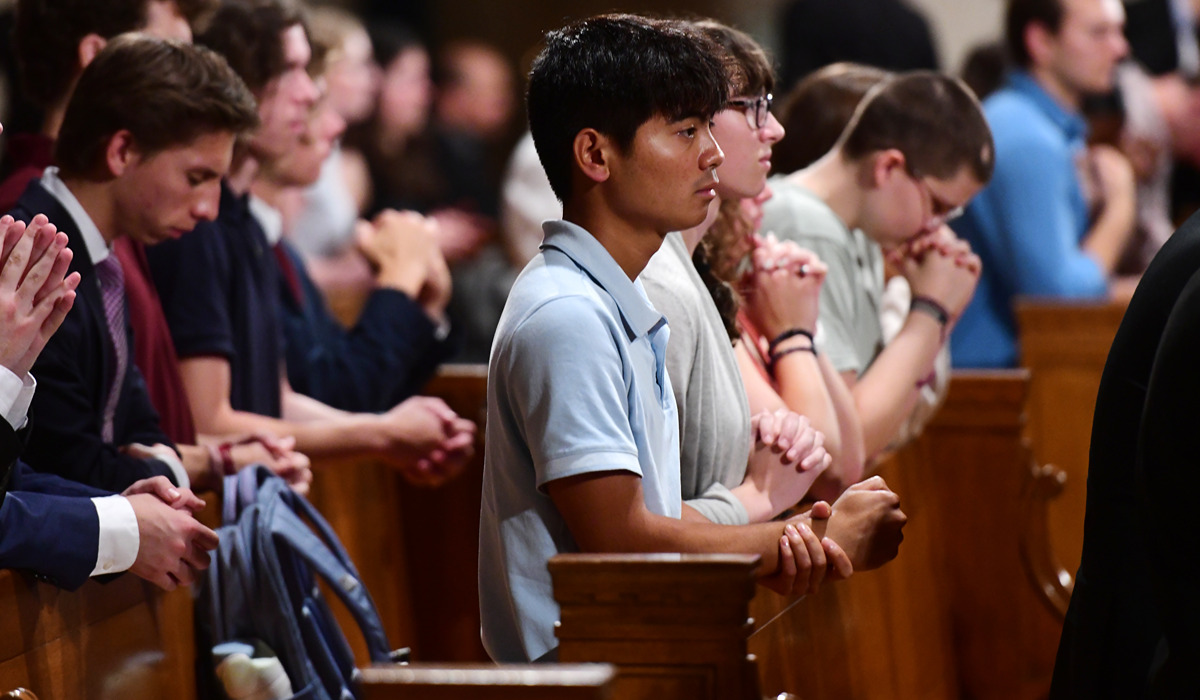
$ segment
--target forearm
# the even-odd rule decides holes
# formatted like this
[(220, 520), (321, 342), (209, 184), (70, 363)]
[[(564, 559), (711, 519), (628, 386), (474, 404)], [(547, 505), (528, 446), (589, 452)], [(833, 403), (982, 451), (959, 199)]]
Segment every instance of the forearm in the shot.
[(862, 427), (851, 390), (842, 379), (827, 357), (820, 356), (820, 363), (822, 379), (830, 397), (839, 431), (839, 443), (837, 452), (828, 449), (828, 438), (825, 446), (833, 459), (829, 468), (820, 476), (811, 493), (813, 497), (833, 502), (842, 491), (862, 479), (866, 457)]
[(1098, 263), (1105, 273), (1111, 275), (1123, 253), (1135, 221), (1135, 211), (1133, 205), (1122, 202), (1109, 202), (1101, 212), (1086, 235), (1083, 244), (1083, 250)]
[(296, 443), (294, 448), (314, 459), (344, 457), (359, 457), (377, 453), (383, 449), (380, 420), (373, 414), (341, 414), (337, 417), (304, 422), (227, 409), (215, 411), (203, 421), (196, 415), (198, 431), (210, 436), (244, 435), (248, 433), (264, 433), (276, 436), (294, 436)]
[(883, 350), (863, 375), (853, 384), (851, 391), (862, 428), (865, 455), (869, 459), (887, 447), (909, 414), (917, 399), (917, 383), (927, 375), (942, 344), (942, 329), (936, 320), (924, 313), (910, 313), (899, 333)]
[(775, 366), (775, 376), (781, 398), (789, 409), (808, 418), (810, 425), (824, 434), (824, 447), (836, 460), (842, 449), (842, 434), (835, 407), (820, 366), (820, 358), (810, 352), (794, 352), (779, 359)]
[(773, 574), (778, 566), (778, 542), (784, 531), (784, 523), (768, 523), (739, 526), (717, 525), (698, 519), (685, 508), (681, 519), (655, 514), (646, 508), (641, 486), (641, 477), (627, 472), (605, 472), (570, 477), (549, 482), (545, 488), (582, 552), (639, 553), (664, 552), (695, 553), (741, 553), (756, 554), (764, 557), (760, 574)]
[[(833, 462), (818, 479), (814, 494), (821, 498), (834, 497), (843, 489), (858, 480), (862, 470), (863, 455), (861, 430), (849, 390), (824, 355), (818, 358), (806, 353), (794, 353), (807, 356), (794, 363), (797, 367), (784, 369), (786, 386), (781, 381), (781, 390), (787, 398), (781, 397), (763, 376), (758, 365), (746, 349), (744, 342), (737, 346), (737, 357), (752, 414), (785, 408), (806, 416), (814, 427), (825, 435), (824, 448), (833, 457)], [(749, 512), (754, 506), (747, 498), (757, 499), (759, 494), (734, 490)]]
[(606, 553), (652, 553), (657, 552), (700, 553), (730, 553), (760, 555), (763, 559), (757, 574), (761, 576), (774, 573), (779, 565), (779, 541), (784, 532), (784, 523), (770, 522), (738, 526), (718, 525), (702, 519), (676, 519), (651, 513), (643, 508), (641, 514), (627, 523), (628, 527), (600, 529), (605, 534), (587, 543), (579, 542), (582, 551)]
[(213, 489), (217, 488), (219, 479), (213, 469), (210, 452), (206, 447), (195, 445), (176, 445), (180, 458), (191, 484), (191, 488), (195, 491)]

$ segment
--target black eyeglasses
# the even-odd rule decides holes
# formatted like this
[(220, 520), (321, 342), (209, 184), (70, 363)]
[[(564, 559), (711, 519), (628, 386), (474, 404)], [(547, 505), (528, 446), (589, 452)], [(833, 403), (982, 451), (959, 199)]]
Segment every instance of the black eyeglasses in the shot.
[(773, 101), (773, 95), (769, 93), (752, 99), (727, 99), (727, 105), (739, 107), (744, 111), (748, 122), (752, 128), (761, 129), (766, 125)]

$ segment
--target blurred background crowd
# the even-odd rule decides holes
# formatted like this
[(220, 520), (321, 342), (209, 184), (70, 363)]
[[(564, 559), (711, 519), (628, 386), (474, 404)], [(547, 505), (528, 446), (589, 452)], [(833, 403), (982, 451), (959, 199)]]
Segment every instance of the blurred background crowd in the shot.
[[(412, 209), (438, 220), (441, 250), (454, 276), (449, 312), (458, 340), (457, 361), (483, 362), (510, 283), (541, 242), (540, 221), (558, 216), (558, 205), (546, 185), (523, 122), (523, 77), (543, 31), (567, 19), (614, 9), (608, 1), (576, 0), (569, 4), (543, 0), (496, 3), (472, 0), (433, 3), (416, 0), (310, 0), (312, 37), (324, 50), (326, 88), (341, 138), (324, 165), (320, 181), (285, 207), (285, 229), (341, 318), (351, 319), (371, 285), (371, 270), (354, 249), (355, 222), (388, 208)], [(1002, 41), (1004, 0), (692, 0), (641, 0), (618, 9), (659, 14), (714, 17), (746, 30), (774, 55), (781, 79), (780, 98), (799, 79), (830, 62), (853, 61), (895, 70), (934, 68), (962, 76), (982, 98), (1001, 84), (1008, 63)], [(1195, 33), (1200, 0), (1126, 0), (1126, 33), (1131, 49), (1114, 93), (1089, 99), (1085, 112), (1091, 124), (1090, 142), (1116, 148), (1128, 159), (1137, 179), (1138, 224), (1118, 272), (1137, 275), (1177, 224), (1200, 205), (1200, 56)], [(38, 129), (43, 120), (37, 108), (19, 99), (11, 43), (13, 0), (0, 0), (0, 118), (7, 127), (2, 138)]]

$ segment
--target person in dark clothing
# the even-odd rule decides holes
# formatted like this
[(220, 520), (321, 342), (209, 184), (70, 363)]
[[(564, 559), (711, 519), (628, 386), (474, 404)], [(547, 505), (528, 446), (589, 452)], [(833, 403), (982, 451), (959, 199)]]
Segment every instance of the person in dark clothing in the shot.
[(1200, 614), (1195, 593), (1200, 557), (1200, 539), (1191, 517), (1195, 452), (1193, 436), (1200, 397), (1200, 333), (1200, 218), (1194, 216), (1172, 235), (1143, 275), (1117, 333), (1103, 371), (1095, 409), (1090, 450), (1083, 552), (1059, 647), (1050, 697), (1056, 699), (1095, 698), (1176, 698), (1200, 696)]
[(922, 69), (938, 70), (938, 58), (930, 29), (924, 17), (903, 0), (794, 0), (785, 9), (781, 20), (782, 71), (781, 89), (785, 90), (805, 75), (827, 64), (846, 61), (860, 63), (894, 71)]
[[(359, 222), (358, 246), (375, 268), (375, 284), (354, 326), (348, 330), (331, 315), (324, 297), (313, 282), (301, 257), (282, 230), (269, 231), (282, 274), (277, 285), (286, 350), (287, 377), (295, 391), (346, 411), (385, 411), (417, 393), (449, 351), (445, 311), (450, 287), (449, 272), (437, 246), (436, 224), (413, 212), (380, 214), (373, 223)], [(263, 206), (253, 208), (264, 230), (289, 228), (283, 212), (294, 197), (319, 177), (322, 165), (346, 124), (325, 98), (315, 106), (299, 146), (279, 160), (263, 164), (251, 189)]]

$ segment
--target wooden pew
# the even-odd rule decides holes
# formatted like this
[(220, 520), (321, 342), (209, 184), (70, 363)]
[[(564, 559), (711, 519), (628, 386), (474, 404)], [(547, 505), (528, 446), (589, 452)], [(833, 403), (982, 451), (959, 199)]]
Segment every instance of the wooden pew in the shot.
[[(1051, 588), (1060, 571), (1047, 545), (1045, 503), (1054, 493), (1055, 478), (1035, 468), (1022, 437), (1028, 376), (1019, 372), (955, 374), (947, 404), (920, 439), (889, 460), (879, 472), (900, 495), (910, 519), (899, 559), (877, 572), (864, 572), (802, 601), (789, 600), (751, 586), (753, 627), (747, 628), (745, 644), (760, 659), (761, 689), (770, 694), (791, 690), (805, 697), (1033, 698), (1045, 695), (1060, 627), (1040, 591)], [(479, 647), (475, 564), (479, 477), (476, 463), (458, 484), (459, 492), (414, 492), (420, 497), (402, 517), (407, 572), (400, 579), (408, 589), (411, 638), (392, 636), (396, 644), (412, 644), (419, 659), (439, 661), (485, 660)], [(448, 370), (432, 387), (460, 412), (480, 419), (487, 380), (482, 368)], [(361, 518), (376, 507), (361, 499), (343, 513)], [(381, 563), (368, 558), (359, 563), (374, 595), (380, 597), (369, 571)], [(563, 660), (610, 662), (612, 657), (571, 656), (569, 650)], [(427, 639), (442, 640), (435, 655), (422, 646)], [(423, 541), (430, 551), (419, 558), (411, 554)], [(685, 578), (676, 588), (695, 588), (695, 580)], [(430, 533), (429, 523), (454, 524)], [(459, 626), (441, 624), (445, 620), (460, 620)], [(615, 697), (625, 697), (619, 680)]]
[(23, 687), (42, 700), (74, 698), (125, 700), (172, 698), (195, 698), (194, 646), (191, 591), (185, 588), (166, 593), (128, 573), (106, 584), (90, 581), (76, 592), (63, 591), (18, 572), (0, 570), (0, 608), (6, 612), (0, 623), (0, 695)]
[(751, 609), (755, 617), (776, 619), (751, 637), (751, 650), (760, 657), (765, 691), (789, 690), (807, 698), (834, 698), (1041, 698), (1047, 692), (1061, 625), (1041, 598), (1036, 581), (1047, 573), (1030, 569), (1037, 555), (1046, 551), (1045, 520), (1032, 517), (1044, 511), (1043, 492), (1030, 487), (1038, 482), (1021, 432), (1028, 378), (1024, 371), (989, 373), (955, 373), (945, 405), (919, 438), (886, 461), (878, 472), (899, 495), (909, 519), (899, 557), (885, 567), (824, 588), (816, 595), (795, 603), (761, 588)]
[(362, 673), (363, 700), (605, 700), (612, 697), (614, 668), (604, 664), (549, 664), (520, 666), (419, 664), (408, 666), (365, 668)]
[[(478, 428), (475, 456), (457, 479), (435, 490), (409, 486), (397, 471), (371, 460), (346, 460), (315, 465), (311, 499), (341, 538), (379, 609), (390, 641), (396, 646), (412, 647), (414, 660), (464, 663), (489, 661), (480, 641), (477, 589), (478, 516), (480, 508), (486, 388), (486, 366), (444, 366), (422, 393), (443, 398), (458, 414), (476, 421)], [(336, 599), (330, 601), (361, 665), (370, 662), (353, 620)]]
[[(1028, 430), (1035, 460), (1047, 471), (1047, 478), (1061, 483), (1061, 495), (1052, 501), (1047, 515), (1052, 552), (1072, 576), (1077, 569), (1081, 559), (1088, 460), (1092, 421), (1099, 384), (1110, 347), (1125, 310), (1125, 305), (1111, 302), (1072, 302), (1060, 300), (1025, 299), (1018, 301), (1016, 310), (1021, 346), (1021, 365), (1031, 371)], [(1059, 595), (1054, 601), (1065, 615), (1065, 602)]]
[(614, 662), (619, 668), (617, 697), (705, 697), (719, 678), (747, 678), (747, 650), (757, 659), (756, 688), (742, 689), (733, 681), (707, 698), (755, 697), (789, 691), (805, 698), (1041, 698), (1047, 694), (1060, 625), (1039, 596), (1025, 550), (1045, 542), (1044, 520), (1022, 518), (1045, 507), (1031, 487), (1036, 475), (1022, 436), (1022, 415), (1029, 379), (1019, 372), (955, 374), (946, 406), (929, 425), (924, 436), (890, 459), (879, 471), (900, 496), (910, 518), (899, 558), (877, 572), (864, 572), (803, 599), (785, 598), (752, 585), (753, 560), (718, 559), (702, 577), (687, 567), (701, 567), (700, 559), (675, 555), (652, 557), (560, 557), (550, 563), (561, 607), (560, 660)]

